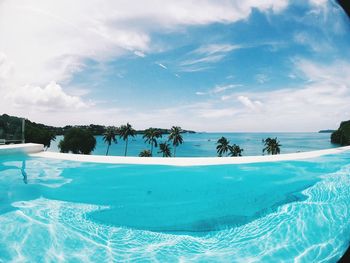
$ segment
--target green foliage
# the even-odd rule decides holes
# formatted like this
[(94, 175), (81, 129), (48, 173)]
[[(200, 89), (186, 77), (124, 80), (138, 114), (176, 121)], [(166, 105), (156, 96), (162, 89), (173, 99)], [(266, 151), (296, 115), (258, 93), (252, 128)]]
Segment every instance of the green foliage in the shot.
[(229, 140), (226, 139), (228, 138), (222, 137), (217, 141), (217, 145), (216, 149), (219, 157), (222, 157), (223, 154), (227, 154), (227, 153), (229, 150), (230, 149)]
[(344, 121), (341, 123), (339, 128), (331, 134), (331, 142), (337, 144), (339, 144), (343, 146), (350, 145), (350, 120), (346, 121)]
[(237, 145), (236, 144), (230, 145), (230, 144), (229, 140), (225, 137), (220, 137), (222, 138), (218, 139), (217, 144), (216, 150), (217, 150), (218, 157), (222, 157), (224, 154), (234, 157), (242, 156), (242, 152), (245, 151)]
[(10, 116), (6, 114), (4, 114), (0, 116), (0, 139), (11, 140), (19, 140), (19, 142), (22, 138), (22, 118), (14, 117)]
[(31, 123), (26, 123), (25, 130), (25, 142), (27, 142), (43, 144), (46, 148), (50, 147), (51, 141), (56, 139), (56, 137), (54, 133), (50, 131), (40, 128), (39, 127), (34, 125)]
[(132, 126), (128, 123), (125, 125), (121, 125), (118, 129), (118, 133), (119, 137), (125, 141), (126, 142), (125, 147), (125, 156), (127, 155), (128, 139), (130, 136), (133, 137), (136, 135), (136, 130), (132, 128)]
[(171, 149), (170, 145), (166, 142), (162, 143), (160, 143), (159, 146), (159, 152), (157, 153), (162, 153), (163, 157), (171, 157)]
[(173, 126), (170, 131), (169, 138), (168, 136), (168, 141), (171, 141), (173, 146), (174, 146), (174, 158), (176, 155), (176, 147), (183, 143), (183, 138), (181, 134), (183, 132), (181, 128), (182, 127), (174, 126)]
[(242, 152), (245, 151), (239, 146), (235, 144), (231, 145), (229, 147), (229, 154), (231, 157), (235, 157), (242, 156)]
[(111, 146), (112, 142), (117, 143), (117, 139), (116, 138), (117, 132), (116, 128), (112, 127), (108, 127), (104, 135), (103, 134), (103, 139), (105, 143), (107, 143), (108, 146), (107, 147), (106, 155), (108, 155), (110, 146)]
[(279, 144), (281, 143), (276, 139), (278, 138), (271, 139), (273, 138), (268, 138), (264, 140), (263, 138), (262, 142), (263, 142), (265, 147), (263, 149), (263, 155), (266, 151), (269, 154), (273, 155), (280, 154), (280, 147), (283, 146)]
[(140, 152), (139, 157), (152, 157), (152, 154), (150, 150), (144, 150)]
[(153, 147), (157, 147), (158, 145), (157, 138), (161, 138), (162, 136), (162, 134), (160, 130), (155, 128), (148, 128), (147, 130), (146, 128), (144, 135), (143, 134), (143, 139), (145, 139), (145, 142), (151, 144), (151, 152), (150, 150), (151, 156), (153, 153)]
[(96, 140), (94, 136), (92, 135), (90, 131), (79, 128), (72, 128), (68, 130), (64, 136), (64, 139), (60, 141), (58, 146), (61, 152), (66, 153), (71, 152), (75, 154), (90, 154), (95, 148), (96, 144)]
[[(38, 143), (42, 144), (46, 147), (50, 147), (51, 140), (55, 140), (56, 137), (54, 132), (53, 127), (35, 123), (25, 119), (25, 142), (30, 143)], [(22, 118), (6, 115), (8, 114), (4, 114), (0, 116), (0, 138), (10, 141), (15, 140), (19, 142), (22, 140)]]

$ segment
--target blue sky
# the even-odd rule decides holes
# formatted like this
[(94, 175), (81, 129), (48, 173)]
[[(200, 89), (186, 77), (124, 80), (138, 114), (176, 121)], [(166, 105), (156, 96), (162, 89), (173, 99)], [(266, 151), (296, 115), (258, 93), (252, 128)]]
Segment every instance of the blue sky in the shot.
[(19, 1), (4, 1), (0, 6), (0, 72), (0, 91), (6, 102), (0, 107), (0, 111), (25, 117), (52, 125), (81, 124), (95, 123), (109, 125), (119, 125), (128, 121), (138, 128), (179, 125), (184, 128), (205, 131), (316, 131), (320, 129), (336, 128), (341, 120), (350, 119), (350, 22), (339, 6), (332, 1), (317, 0), (303, 1), (192, 1), (157, 1), (134, 2), (126, 1), (106, 1), (103, 6), (96, 1), (79, 1), (72, 7), (69, 1), (54, 2), (46, 1), (28, 1), (25, 5)]

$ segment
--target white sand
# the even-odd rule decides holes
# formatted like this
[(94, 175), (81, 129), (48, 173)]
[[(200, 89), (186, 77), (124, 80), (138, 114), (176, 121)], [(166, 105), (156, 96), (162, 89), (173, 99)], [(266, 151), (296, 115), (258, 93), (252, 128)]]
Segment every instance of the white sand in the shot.
[(84, 162), (119, 164), (137, 164), (160, 165), (187, 166), (219, 165), (222, 164), (233, 164), (252, 163), (281, 161), (294, 160), (298, 160), (312, 158), (330, 154), (336, 154), (345, 151), (350, 151), (350, 145), (345, 147), (341, 147), (323, 150), (296, 153), (275, 155), (255, 156), (231, 157), (178, 157), (174, 158), (150, 157), (130, 157), (112, 156), (90, 155), (69, 154), (52, 152), (43, 152), (31, 154), (31, 156), (48, 158), (64, 160)]

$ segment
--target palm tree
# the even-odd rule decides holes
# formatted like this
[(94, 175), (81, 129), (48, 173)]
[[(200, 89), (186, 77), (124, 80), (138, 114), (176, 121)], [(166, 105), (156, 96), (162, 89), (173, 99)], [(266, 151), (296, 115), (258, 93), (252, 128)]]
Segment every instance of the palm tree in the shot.
[(217, 148), (216, 146), (217, 152), (219, 157), (222, 157), (222, 155), (228, 152), (230, 148), (229, 142), (226, 137), (221, 137), (217, 142)]
[(170, 131), (169, 138), (168, 136), (168, 141), (172, 141), (172, 145), (174, 146), (174, 158), (176, 155), (176, 147), (183, 143), (183, 138), (181, 134), (182, 130), (181, 127), (175, 126), (173, 126)]
[(229, 154), (231, 157), (235, 157), (242, 156), (242, 152), (245, 151), (237, 145), (235, 144), (231, 145), (233, 146), (229, 146)]
[(107, 143), (108, 147), (107, 145), (106, 157), (108, 155), (110, 146), (111, 146), (112, 142), (117, 143), (116, 134), (117, 136), (116, 131), (114, 127), (108, 127), (106, 131), (103, 136), (103, 139), (105, 143)]
[(269, 154), (273, 155), (280, 154), (280, 147), (282, 146), (278, 140), (277, 141), (277, 137), (273, 139), (272, 138), (268, 138), (264, 140), (264, 139), (262, 140), (264, 144), (265, 147), (263, 149), (263, 153), (264, 155), (265, 151)]
[(171, 149), (170, 145), (166, 142), (162, 143), (160, 143), (159, 146), (160, 151), (157, 153), (162, 153), (163, 157), (171, 157)]
[(145, 130), (145, 135), (144, 133), (143, 137), (145, 140), (145, 142), (151, 144), (151, 152), (150, 150), (151, 156), (153, 153), (153, 147), (157, 147), (158, 146), (157, 139), (162, 137), (161, 131), (159, 129), (151, 128), (150, 128)]
[(144, 150), (139, 153), (139, 157), (152, 157), (151, 151), (149, 150)]
[(136, 134), (136, 130), (132, 128), (132, 126), (128, 123), (125, 125), (121, 125), (118, 130), (119, 137), (123, 139), (126, 142), (125, 147), (125, 156), (127, 155), (128, 141), (129, 136), (130, 136), (134, 137)]

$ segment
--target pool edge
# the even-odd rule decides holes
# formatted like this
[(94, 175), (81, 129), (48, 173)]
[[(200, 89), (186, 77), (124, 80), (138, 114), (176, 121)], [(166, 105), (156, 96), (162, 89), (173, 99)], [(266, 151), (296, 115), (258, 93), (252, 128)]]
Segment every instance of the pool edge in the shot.
[(113, 156), (92, 155), (72, 154), (68, 153), (46, 152), (43, 151), (35, 153), (29, 154), (34, 157), (39, 157), (72, 161), (96, 163), (119, 164), (132, 164), (155, 165), (182, 166), (203, 166), (212, 165), (235, 164), (257, 163), (296, 160), (308, 159), (330, 154), (335, 154), (350, 150), (350, 146), (348, 146), (335, 148), (322, 150), (294, 153), (275, 155), (254, 156), (232, 157), (178, 157), (174, 158), (154, 157), (135, 157)]

